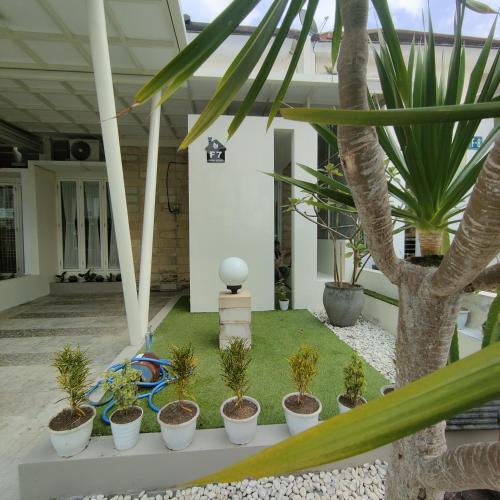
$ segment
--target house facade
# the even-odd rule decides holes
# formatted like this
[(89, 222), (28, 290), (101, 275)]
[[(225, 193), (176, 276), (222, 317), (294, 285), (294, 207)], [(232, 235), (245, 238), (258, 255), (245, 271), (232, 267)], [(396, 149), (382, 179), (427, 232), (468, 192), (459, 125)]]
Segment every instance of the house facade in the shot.
[[(192, 311), (214, 311), (221, 284), (217, 274), (218, 265), (224, 257), (236, 255), (248, 261), (250, 272), (246, 285), (253, 294), (253, 307), (259, 310), (274, 309), (274, 241), (279, 239), (285, 265), (289, 265), (293, 307), (314, 308), (320, 305), (324, 282), (331, 278), (332, 244), (319, 234), (315, 226), (281, 209), (290, 195), (300, 196), (263, 173), (272, 171), (299, 176), (305, 175), (294, 165), (322, 166), (329, 158), (315, 132), (308, 126), (277, 119), (266, 134), (266, 117), (295, 47), (297, 32), (291, 31), (279, 55), (277, 63), (246, 120), (232, 139), (227, 141), (227, 126), (244, 94), (239, 96), (222, 117), (184, 152), (176, 149), (210, 98), (221, 75), (251, 33), (251, 28), (239, 28), (176, 94), (161, 107), (151, 271), (151, 290), (180, 290), (190, 287)], [(77, 276), (88, 271), (116, 281), (121, 274), (107, 163), (100, 124), (114, 117), (100, 117), (85, 2), (73, 0), (22, 1), (9, 1), (0, 8), (7, 27), (0, 32), (2, 43), (0, 73), (0, 270), (0, 311), (47, 294), (57, 275)], [(107, 32), (116, 111), (129, 107), (139, 87), (198, 34), (204, 26), (184, 18), (177, 0), (151, 0), (142, 5), (124, 0), (112, 0), (106, 3)], [(118, 124), (127, 214), (135, 280), (139, 281), (148, 155), (148, 139), (151, 108), (146, 104), (120, 116)], [(328, 65), (329, 43), (327, 34), (309, 39), (285, 100), (290, 106), (327, 106), (337, 104), (337, 75)], [(467, 57), (472, 64), (480, 50), (481, 40), (465, 39)], [(370, 91), (381, 92), (373, 61), (369, 66)], [(440, 40), (444, 63), (451, 50), (449, 37), (443, 35)], [(486, 119), (479, 128), (477, 141), (486, 136), (493, 123)], [(404, 233), (396, 241), (398, 255), (405, 256)], [(412, 40), (402, 31), (401, 42), (405, 50)], [(135, 23), (139, 16), (148, 22)], [(249, 89), (254, 73), (244, 89)]]

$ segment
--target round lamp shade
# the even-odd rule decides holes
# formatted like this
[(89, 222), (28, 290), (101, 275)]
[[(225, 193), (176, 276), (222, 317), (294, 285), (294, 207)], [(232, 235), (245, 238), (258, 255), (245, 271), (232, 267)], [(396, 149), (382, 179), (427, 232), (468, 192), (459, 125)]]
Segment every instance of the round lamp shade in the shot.
[(248, 277), (248, 267), (245, 261), (237, 257), (229, 257), (222, 261), (219, 268), (219, 276), (223, 283), (234, 293), (233, 289), (239, 289)]

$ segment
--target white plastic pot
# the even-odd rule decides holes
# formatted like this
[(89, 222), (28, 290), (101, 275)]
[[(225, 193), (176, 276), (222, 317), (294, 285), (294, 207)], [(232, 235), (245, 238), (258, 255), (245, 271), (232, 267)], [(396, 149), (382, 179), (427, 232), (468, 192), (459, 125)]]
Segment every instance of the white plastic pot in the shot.
[(386, 396), (385, 391), (389, 389), (395, 389), (395, 384), (391, 384), (393, 383), (385, 385), (380, 388), (380, 392), (382, 396)]
[(167, 424), (160, 419), (160, 414), (163, 409), (170, 405), (178, 402), (176, 401), (165, 405), (157, 414), (157, 420), (160, 426), (163, 439), (167, 448), (175, 451), (184, 449), (190, 445), (193, 439), (200, 410), (198, 405), (192, 401), (184, 400), (181, 403), (191, 404), (195, 406), (196, 410), (191, 419), (180, 424)]
[[(79, 426), (69, 430), (56, 431), (49, 428), (49, 433), (51, 442), (56, 452), (59, 457), (71, 457), (83, 451), (87, 446), (89, 442), (93, 426), (94, 419), (96, 415), (96, 411), (94, 407), (89, 405), (93, 412), (93, 415), (90, 419)], [(87, 408), (87, 405), (82, 406)]]
[(110, 418), (110, 422), (115, 449), (120, 450), (126, 450), (132, 448), (137, 444), (139, 437), (141, 424), (143, 416), (143, 409), (136, 405), (135, 408), (139, 408), (140, 412), (140, 416), (135, 419), (134, 421), (126, 423), (117, 423), (113, 422), (114, 413)]
[(298, 392), (296, 392), (285, 395), (282, 400), (282, 403), (288, 428), (291, 435), (295, 435), (317, 425), (319, 420), (319, 416), (322, 410), (322, 405), (320, 400), (311, 394), (305, 394), (308, 396), (316, 400), (319, 405), (318, 409), (313, 413), (305, 414), (296, 413), (291, 410), (285, 405), (285, 401), (291, 396), (297, 396)]
[(223, 411), (224, 406), (229, 402), (235, 400), (235, 397), (230, 398), (223, 402), (220, 408), (220, 413), (224, 421), (225, 429), (230, 442), (237, 445), (241, 445), (249, 443), (255, 436), (257, 429), (257, 422), (261, 409), (258, 401), (248, 396), (244, 396), (244, 399), (251, 401), (257, 406), (257, 410), (255, 414), (245, 419), (236, 419), (226, 416)]
[[(337, 396), (337, 400), (339, 411), (339, 413), (342, 414), (352, 410), (354, 408), (351, 408), (342, 404), (340, 401), (341, 394)], [(365, 398), (361, 397), (362, 401), (366, 404), (366, 402), (367, 402)]]
[(469, 310), (460, 310), (457, 316), (457, 328), (460, 330), (464, 328), (467, 322), (469, 314)]
[(279, 304), (280, 308), (281, 311), (285, 311), (288, 310), (289, 306), (289, 300), (279, 300)]

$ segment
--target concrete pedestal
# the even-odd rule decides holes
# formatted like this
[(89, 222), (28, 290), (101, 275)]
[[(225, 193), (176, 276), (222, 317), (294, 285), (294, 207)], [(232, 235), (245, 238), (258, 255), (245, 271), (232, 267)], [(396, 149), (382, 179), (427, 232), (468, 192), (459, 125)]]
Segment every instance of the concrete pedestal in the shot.
[(249, 291), (245, 290), (240, 290), (236, 295), (229, 292), (220, 292), (219, 297), (219, 323), (220, 327), (219, 342), (219, 346), (222, 350), (226, 347), (231, 337), (239, 337), (247, 340), (248, 346), (251, 347), (251, 295)]

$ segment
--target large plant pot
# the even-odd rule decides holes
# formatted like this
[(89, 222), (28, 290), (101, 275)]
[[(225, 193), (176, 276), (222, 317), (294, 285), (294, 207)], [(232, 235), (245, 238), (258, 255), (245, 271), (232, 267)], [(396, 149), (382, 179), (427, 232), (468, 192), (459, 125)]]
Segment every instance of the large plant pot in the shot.
[(92, 409), (93, 415), (90, 419), (77, 427), (67, 430), (54, 430), (49, 427), (50, 440), (58, 456), (66, 458), (76, 455), (84, 450), (87, 446), (89, 442), (93, 426), (96, 411), (94, 407), (89, 405), (84, 405), (84, 407), (88, 407)]
[(116, 412), (111, 416), (110, 421), (114, 445), (117, 450), (126, 450), (132, 448), (137, 444), (139, 437), (141, 424), (143, 416), (143, 409), (138, 406), (134, 406), (140, 410), (140, 415), (133, 421), (125, 423), (112, 422)]
[(383, 386), (380, 389), (380, 393), (383, 397), (384, 396), (395, 390), (395, 384), (391, 383)]
[[(339, 413), (342, 414), (352, 410), (354, 408), (347, 406), (340, 402), (340, 399), (341, 395), (339, 395), (337, 396), (337, 400), (339, 411)], [(360, 397), (364, 404), (368, 403), (364, 397)]]
[(329, 321), (332, 325), (344, 327), (354, 325), (361, 313), (364, 303), (364, 290), (362, 286), (358, 285), (352, 285), (345, 283), (343, 287), (339, 287), (335, 282), (326, 282), (323, 295), (323, 302)]
[(163, 439), (167, 448), (175, 451), (184, 449), (190, 445), (193, 439), (197, 423), (197, 419), (200, 413), (199, 406), (192, 401), (185, 400), (181, 403), (188, 403), (194, 406), (197, 409), (191, 419), (185, 422), (178, 424), (171, 424), (163, 422), (160, 418), (160, 415), (163, 409), (173, 404), (177, 403), (177, 400), (166, 405), (157, 413), (157, 420), (160, 426)]
[(297, 392), (285, 395), (282, 400), (282, 404), (288, 428), (291, 435), (295, 435), (317, 425), (319, 420), (319, 416), (322, 410), (322, 405), (320, 400), (312, 395), (308, 394), (306, 395), (316, 400), (319, 405), (318, 409), (313, 413), (305, 414), (297, 413), (291, 410), (285, 405), (285, 401), (291, 396), (297, 396)]
[(255, 436), (257, 429), (257, 421), (261, 410), (260, 405), (256, 399), (244, 395), (244, 399), (253, 402), (257, 407), (257, 411), (252, 416), (243, 419), (239, 419), (228, 417), (224, 412), (224, 408), (226, 404), (237, 399), (234, 397), (230, 398), (223, 402), (220, 408), (220, 413), (224, 421), (226, 433), (230, 442), (237, 445), (241, 445), (249, 443)]
[(280, 300), (279, 303), (280, 309), (281, 311), (285, 311), (288, 310), (289, 306), (289, 300)]

